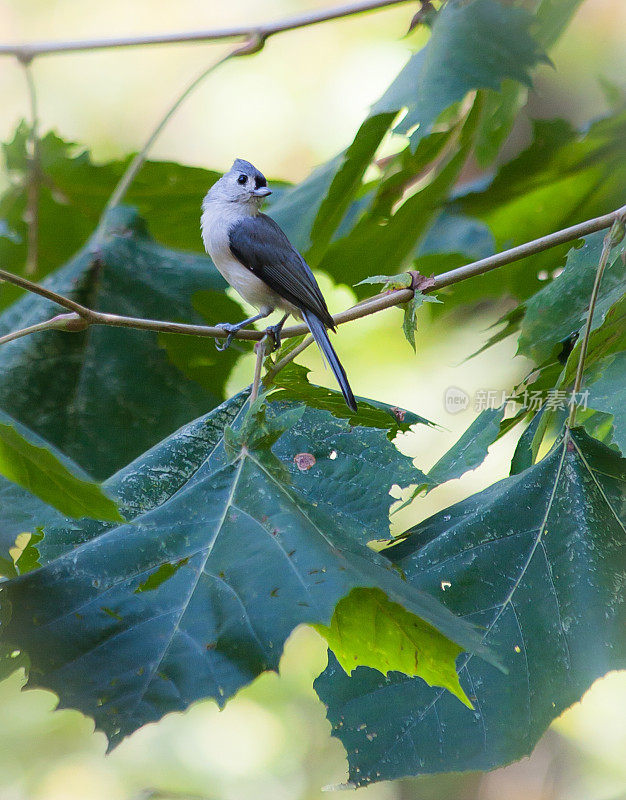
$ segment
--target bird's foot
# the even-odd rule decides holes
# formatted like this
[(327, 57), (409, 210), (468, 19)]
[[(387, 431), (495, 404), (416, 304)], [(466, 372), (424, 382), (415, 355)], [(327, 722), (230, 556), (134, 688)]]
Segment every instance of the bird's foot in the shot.
[(265, 329), (265, 333), (271, 343), (270, 353), (274, 352), (280, 348), (282, 342), (281, 335), (283, 324), (277, 324), (275, 325), (269, 326)]
[(234, 334), (239, 330), (239, 326), (229, 323), (221, 323), (214, 326), (223, 330), (224, 330), (227, 335), (224, 341), (216, 339), (215, 342), (216, 349), (221, 352), (227, 349), (230, 345), (234, 337)]

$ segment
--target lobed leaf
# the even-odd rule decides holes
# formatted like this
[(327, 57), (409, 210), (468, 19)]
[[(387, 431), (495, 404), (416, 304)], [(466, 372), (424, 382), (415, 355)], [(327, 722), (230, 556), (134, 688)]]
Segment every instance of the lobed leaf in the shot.
[(484, 641), (501, 653), (508, 675), (465, 655), (458, 662), (460, 681), (475, 709), (470, 711), (439, 689), (428, 688), (424, 681), (394, 673), (385, 678), (376, 671), (361, 667), (349, 678), (331, 656), (327, 670), (316, 681), (315, 688), (327, 707), (334, 735), (340, 738), (348, 753), (351, 782), (358, 785), (417, 773), (492, 769), (529, 754), (551, 721), (580, 697), (595, 679), (610, 670), (626, 667), (626, 623), (623, 593), (626, 564), (626, 460), (577, 429), (565, 432), (550, 453), (537, 464), (441, 512), (407, 532), (405, 540), (388, 551), (412, 584), (438, 596), (452, 611), (484, 628)]
[[(137, 515), (128, 525), (75, 525), (48, 530), (40, 547), (46, 562), (40, 569), (2, 584), (3, 606), (11, 609), (3, 639), (27, 655), (31, 664), (29, 686), (45, 686), (59, 694), (61, 706), (72, 706), (93, 717), (113, 744), (142, 725), (203, 697), (213, 697), (220, 705), (264, 670), (277, 669), (284, 642), (298, 623), (330, 624), (336, 603), (356, 587), (374, 587), (466, 650), (480, 641), (472, 627), (446, 610), (437, 600), (407, 584), (385, 558), (366, 547), (359, 518), (375, 522), (392, 499), (381, 492), (381, 466), (372, 478), (377, 457), (394, 449), (382, 432), (348, 425), (321, 412), (307, 409), (299, 422), (279, 440), (271, 453), (267, 438), (251, 440), (242, 425), (245, 398), (240, 396), (170, 438), (107, 483)], [(334, 447), (335, 458), (315, 458), (319, 471), (300, 471), (293, 460), (304, 447), (314, 455)], [(395, 451), (386, 472), (390, 486), (410, 461)], [(223, 437), (230, 429), (249, 444), (231, 455)], [(283, 424), (273, 403), (268, 431)], [(364, 459), (364, 439), (374, 445)], [(272, 468), (272, 460), (282, 462), (282, 472)], [(284, 481), (285, 468), (292, 476)]]

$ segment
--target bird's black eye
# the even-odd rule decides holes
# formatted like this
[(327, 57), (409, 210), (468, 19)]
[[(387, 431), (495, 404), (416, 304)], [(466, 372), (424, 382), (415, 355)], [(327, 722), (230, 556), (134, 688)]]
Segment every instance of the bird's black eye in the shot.
[(248, 177), (244, 174), (240, 174), (237, 180), (238, 184), (243, 185), (247, 184)]

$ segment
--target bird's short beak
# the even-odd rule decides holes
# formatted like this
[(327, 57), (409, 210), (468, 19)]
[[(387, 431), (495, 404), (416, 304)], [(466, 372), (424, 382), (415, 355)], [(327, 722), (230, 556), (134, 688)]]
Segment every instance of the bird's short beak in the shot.
[(252, 193), (254, 197), (263, 198), (268, 196), (273, 192), (267, 187), (260, 187), (253, 190)]

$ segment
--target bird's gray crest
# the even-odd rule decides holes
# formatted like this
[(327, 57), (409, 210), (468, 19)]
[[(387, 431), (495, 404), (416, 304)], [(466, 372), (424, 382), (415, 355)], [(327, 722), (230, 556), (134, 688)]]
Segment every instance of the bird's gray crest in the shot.
[(236, 158), (231, 169), (236, 170), (242, 172), (246, 174), (253, 175), (259, 171), (250, 162), (244, 159)]

